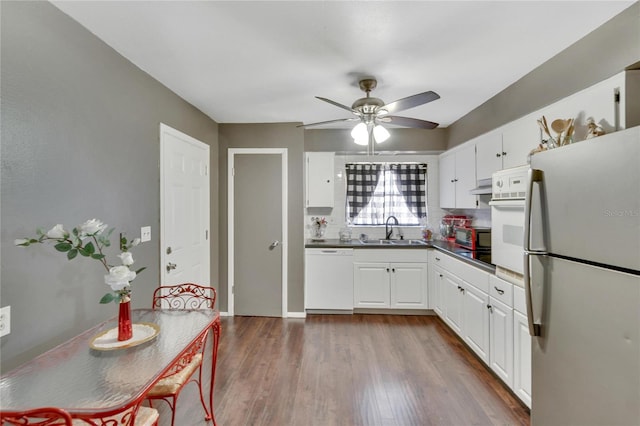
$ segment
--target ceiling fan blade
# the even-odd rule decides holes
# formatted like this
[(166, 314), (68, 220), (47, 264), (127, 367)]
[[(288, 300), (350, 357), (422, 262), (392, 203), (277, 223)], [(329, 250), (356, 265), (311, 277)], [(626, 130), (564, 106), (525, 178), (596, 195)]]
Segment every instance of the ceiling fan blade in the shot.
[(352, 117), (354, 118), (348, 118), (331, 120), (325, 121), (306, 124), (297, 125), (296, 127), (308, 127), (321, 125), (339, 122), (352, 121), (361, 120), (358, 118)]
[(380, 108), (385, 110), (389, 113), (393, 113), (399, 111), (408, 109), (424, 104), (431, 102), (440, 98), (438, 94), (432, 91), (426, 92), (414, 95), (394, 101), (385, 105)]
[(357, 113), (358, 112), (352, 109), (352, 108), (347, 106), (331, 100), (326, 98), (316, 96), (317, 99), (324, 101), (338, 107), (349, 111), (353, 113)]
[(439, 124), (434, 122), (412, 118), (407, 117), (391, 116), (385, 116), (381, 121), (390, 123), (396, 125), (407, 127), (427, 129), (432, 129), (436, 128)]

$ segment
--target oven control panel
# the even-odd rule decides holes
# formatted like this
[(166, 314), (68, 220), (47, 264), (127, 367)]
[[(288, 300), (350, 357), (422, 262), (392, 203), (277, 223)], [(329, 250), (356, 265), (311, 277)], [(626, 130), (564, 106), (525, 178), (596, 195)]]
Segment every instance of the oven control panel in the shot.
[(517, 199), (524, 199), (526, 194), (527, 174), (530, 167), (528, 165), (524, 166), (501, 170), (492, 174), (492, 200)]

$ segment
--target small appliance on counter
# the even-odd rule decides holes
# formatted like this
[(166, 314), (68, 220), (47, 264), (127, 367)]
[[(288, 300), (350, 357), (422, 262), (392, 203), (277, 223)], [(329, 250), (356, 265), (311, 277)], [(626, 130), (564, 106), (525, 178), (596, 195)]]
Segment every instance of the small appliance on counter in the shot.
[(491, 250), (491, 228), (481, 227), (463, 227), (455, 226), (454, 229), (455, 244), (460, 247), (473, 251), (486, 251)]
[(443, 240), (447, 240), (451, 242), (455, 242), (455, 227), (466, 227), (470, 226), (472, 219), (466, 216), (462, 215), (445, 215), (442, 219), (440, 226), (440, 233)]

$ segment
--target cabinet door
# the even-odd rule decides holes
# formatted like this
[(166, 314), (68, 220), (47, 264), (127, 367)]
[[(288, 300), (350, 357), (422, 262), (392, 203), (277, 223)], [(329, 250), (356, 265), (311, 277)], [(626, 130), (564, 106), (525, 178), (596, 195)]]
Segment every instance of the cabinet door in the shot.
[(476, 187), (476, 169), (475, 148), (475, 144), (468, 144), (461, 149), (456, 151), (455, 156), (455, 204), (455, 208), (476, 208), (477, 196), (469, 192)]
[(467, 343), (485, 363), (489, 363), (489, 311), (487, 307), (489, 299), (488, 295), (472, 286), (464, 283), (463, 312), (463, 338)]
[(510, 168), (527, 164), (527, 157), (530, 151), (538, 146), (540, 142), (540, 129), (535, 119), (529, 120), (518, 120), (509, 124), (503, 128), (503, 168)]
[(390, 306), (394, 308), (411, 309), (427, 309), (427, 265), (423, 263), (392, 263), (390, 276)]
[(306, 193), (307, 199), (306, 207), (328, 207), (332, 208), (334, 205), (334, 152), (311, 152), (307, 154)]
[(443, 318), (443, 311), (442, 300), (444, 280), (444, 271), (440, 267), (432, 265), (431, 268), (431, 278), (429, 281), (429, 300), (430, 308), (434, 310), (439, 317)]
[(502, 132), (497, 131), (493, 131), (476, 139), (476, 174), (477, 180), (490, 179), (493, 173), (502, 169)]
[(509, 387), (513, 388), (513, 309), (490, 296), (490, 314), (489, 318), (490, 328), (490, 366), (494, 371)]
[(444, 308), (443, 311), (445, 321), (457, 334), (461, 335), (462, 331), (462, 284), (460, 280), (452, 275), (445, 271), (443, 279), (443, 286), (440, 288), (444, 290), (442, 299)]
[(513, 392), (531, 409), (531, 339), (529, 332), (527, 317), (518, 311), (513, 311), (514, 335), (514, 353)]
[(390, 269), (388, 264), (380, 263), (354, 263), (354, 303), (355, 307), (381, 308), (388, 308), (390, 304)]
[(442, 154), (439, 159), (439, 188), (440, 204), (441, 208), (455, 208), (455, 161), (455, 153)]

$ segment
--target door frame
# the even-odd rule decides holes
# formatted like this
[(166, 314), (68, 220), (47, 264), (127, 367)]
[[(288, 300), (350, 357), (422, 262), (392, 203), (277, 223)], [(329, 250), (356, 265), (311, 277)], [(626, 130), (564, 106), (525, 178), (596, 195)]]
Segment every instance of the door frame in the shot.
[(288, 148), (228, 148), (228, 165), (227, 169), (228, 179), (228, 195), (227, 199), (228, 203), (228, 243), (227, 247), (228, 253), (228, 286), (227, 290), (228, 300), (228, 316), (234, 316), (234, 300), (233, 287), (235, 278), (234, 273), (235, 262), (234, 249), (234, 226), (235, 222), (234, 211), (234, 192), (235, 188), (234, 173), (235, 155), (250, 154), (267, 154), (271, 155), (276, 154), (281, 156), (282, 202), (282, 234), (280, 244), (282, 252), (281, 277), (282, 307), (282, 317), (286, 319), (288, 310), (287, 302), (288, 298), (288, 276), (287, 272), (288, 268), (288, 171)]
[(163, 279), (164, 275), (162, 269), (166, 263), (165, 252), (162, 248), (166, 246), (165, 239), (165, 214), (164, 210), (166, 177), (165, 174), (164, 161), (166, 153), (166, 141), (164, 135), (168, 133), (176, 137), (186, 141), (186, 143), (205, 151), (207, 156), (207, 164), (205, 172), (207, 177), (207, 187), (205, 201), (203, 206), (206, 210), (206, 230), (207, 234), (204, 257), (207, 262), (206, 269), (204, 273), (207, 278), (207, 282), (202, 284), (211, 287), (211, 269), (210, 242), (211, 232), (210, 219), (211, 215), (210, 196), (210, 160), (209, 162), (210, 149), (209, 145), (171, 127), (163, 123), (160, 123), (160, 142), (160, 162), (159, 166), (160, 176), (160, 229), (159, 236), (160, 258), (160, 279), (159, 286), (164, 285)]

